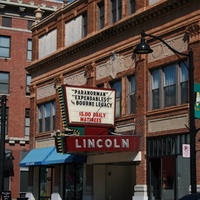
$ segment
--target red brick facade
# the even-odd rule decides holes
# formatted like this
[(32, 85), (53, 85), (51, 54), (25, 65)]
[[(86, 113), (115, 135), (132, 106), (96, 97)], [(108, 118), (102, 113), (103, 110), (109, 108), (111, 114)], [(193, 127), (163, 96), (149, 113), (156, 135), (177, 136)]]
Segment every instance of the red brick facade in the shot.
[[(19, 164), (22, 158), (21, 151), (29, 151), (29, 136), (25, 135), (25, 109), (30, 109), (30, 95), (26, 95), (27, 83), (26, 83), (28, 71), (24, 68), (32, 62), (27, 60), (27, 47), (28, 39), (32, 39), (32, 34), (28, 26), (28, 21), (35, 22), (35, 15), (34, 11), (37, 10), (38, 5), (42, 4), (44, 1), (34, 1), (34, 5), (29, 1), (1, 1), (0, 15), (0, 36), (10, 36), (10, 56), (7, 58), (0, 55), (0, 73), (4, 72), (9, 73), (9, 88), (7, 96), (7, 100), (8, 118), (7, 123), (8, 127), (7, 129), (7, 133), (5, 137), (5, 149), (11, 149), (14, 158), (13, 163), (13, 167), (14, 175), (9, 178), (9, 183), (5, 182), (4, 186), (5, 190), (11, 190), (12, 198), (15, 199), (18, 197), (20, 192), (24, 192), (20, 187), (20, 182), (23, 182), (20, 179), (20, 168)], [(44, 17), (56, 10), (53, 5), (58, 7), (62, 5), (62, 3), (50, 2), (45, 2), (46, 6), (42, 9), (46, 11), (45, 12)], [(6, 17), (11, 19), (12, 23), (11, 27), (6, 25), (2, 25), (2, 17)]]
[[(175, 105), (152, 110), (152, 96), (151, 92), (152, 84), (152, 78), (151, 74), (152, 70), (168, 65), (179, 62), (180, 58), (170, 52), (158, 41), (146, 36), (147, 43), (154, 49), (155, 54), (149, 55), (132, 55), (133, 49), (140, 41), (140, 34), (143, 29), (148, 33), (155, 35), (169, 42), (173, 47), (182, 52), (187, 53), (188, 49), (192, 48), (194, 52), (194, 63), (195, 69), (194, 74), (195, 84), (200, 82), (199, 60), (200, 22), (199, 13), (200, 7), (199, 0), (174, 2), (170, 0), (166, 1), (158, 1), (152, 5), (147, 1), (135, 0), (135, 11), (132, 15), (128, 13), (128, 1), (122, 1), (122, 18), (113, 24), (110, 22), (111, 18), (111, 5), (110, 1), (104, 1), (104, 28), (99, 30), (98, 25), (99, 16), (98, 9), (98, 5), (101, 1), (87, 0), (89, 1), (76, 1), (62, 8), (49, 17), (47, 20), (42, 21), (36, 26), (32, 28), (33, 34), (33, 47), (35, 47), (33, 54), (33, 61), (27, 69), (33, 77), (32, 82), (31, 103), (33, 120), (31, 124), (31, 131), (34, 142), (31, 146), (35, 148), (41, 140), (50, 138), (51, 132), (38, 133), (37, 112), (37, 105), (56, 99), (56, 129), (62, 130), (62, 125), (57, 94), (51, 95), (47, 93), (42, 98), (38, 98), (38, 92), (40, 88), (49, 87), (54, 83), (56, 88), (63, 84), (110, 88), (113, 82), (117, 80), (121, 80), (122, 89), (121, 92), (121, 113), (120, 117), (116, 118), (116, 132), (123, 132), (132, 131), (132, 135), (136, 135), (141, 136), (141, 161), (132, 163), (136, 167), (135, 176), (135, 186), (144, 186), (148, 184), (148, 154), (147, 143), (148, 139), (184, 135), (188, 135), (188, 103), (181, 104), (178, 99)], [(79, 39), (69, 46), (65, 46), (66, 35), (65, 24), (87, 11), (87, 36)], [(48, 56), (39, 59), (39, 42), (40, 38), (55, 28), (57, 31), (57, 48), (55, 52)], [(135, 75), (136, 79), (136, 89), (135, 98), (136, 112), (131, 114), (128, 112), (129, 106), (127, 98), (127, 92), (129, 88), (128, 80), (131, 75)], [(199, 156), (199, 134), (197, 134), (197, 166), (200, 163)], [(197, 184), (200, 185), (200, 171), (197, 167)], [(137, 187), (131, 196), (137, 196)], [(112, 56), (116, 56), (118, 63), (115, 63)], [(198, 118), (195, 123), (198, 130), (199, 124)], [(172, 197), (177, 199), (182, 193)], [(185, 59), (182, 55), (180, 59)], [(84, 76), (79, 75), (84, 72)], [(45, 142), (42, 147), (46, 147)], [(86, 79), (82, 82), (81, 78)]]

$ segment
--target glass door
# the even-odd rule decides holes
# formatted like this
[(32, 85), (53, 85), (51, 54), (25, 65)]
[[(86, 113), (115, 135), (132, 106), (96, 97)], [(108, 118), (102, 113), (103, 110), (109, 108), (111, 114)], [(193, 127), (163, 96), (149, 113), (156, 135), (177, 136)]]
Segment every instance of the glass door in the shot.
[(40, 197), (38, 198), (41, 200), (49, 200), (51, 199), (52, 187), (53, 170), (53, 168), (44, 167), (40, 167), (40, 189), (39, 193)]

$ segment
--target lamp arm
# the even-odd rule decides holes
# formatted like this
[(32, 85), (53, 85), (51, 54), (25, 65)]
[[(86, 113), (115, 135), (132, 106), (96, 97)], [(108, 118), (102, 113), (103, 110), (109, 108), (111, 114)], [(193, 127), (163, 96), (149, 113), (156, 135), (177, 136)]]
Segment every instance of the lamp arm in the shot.
[(189, 57), (189, 54), (182, 53), (171, 47), (169, 44), (159, 37), (149, 34), (146, 34), (143, 30), (141, 33), (142, 38), (143, 37), (148, 36), (158, 40), (165, 44), (171, 51), (175, 53), (180, 55)]

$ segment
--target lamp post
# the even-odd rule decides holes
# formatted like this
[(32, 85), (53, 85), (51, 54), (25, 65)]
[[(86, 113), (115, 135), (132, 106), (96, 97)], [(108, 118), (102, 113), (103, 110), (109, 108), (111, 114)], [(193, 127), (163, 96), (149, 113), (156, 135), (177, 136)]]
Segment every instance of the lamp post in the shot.
[(141, 33), (141, 43), (137, 45), (135, 49), (134, 48), (134, 53), (139, 54), (148, 54), (153, 52), (153, 51), (150, 47), (145, 41), (145, 37), (148, 36), (150, 37), (158, 40), (165, 44), (170, 50), (178, 56), (181, 61), (182, 61), (179, 55), (184, 56), (188, 58), (188, 66), (187, 68), (189, 72), (189, 122), (190, 140), (190, 173), (191, 189), (191, 193), (195, 193), (197, 192), (196, 183), (196, 129), (195, 125), (194, 106), (195, 101), (194, 96), (194, 75), (193, 56), (193, 52), (190, 48), (190, 50), (188, 54), (179, 52), (175, 49), (173, 48), (166, 42), (162, 39), (156, 36), (150, 34), (146, 34), (143, 30)]
[(4, 190), (4, 172), (5, 156), (5, 130), (6, 114), (6, 95), (2, 95), (1, 100), (1, 129), (0, 146), (0, 200), (2, 197), (2, 193)]

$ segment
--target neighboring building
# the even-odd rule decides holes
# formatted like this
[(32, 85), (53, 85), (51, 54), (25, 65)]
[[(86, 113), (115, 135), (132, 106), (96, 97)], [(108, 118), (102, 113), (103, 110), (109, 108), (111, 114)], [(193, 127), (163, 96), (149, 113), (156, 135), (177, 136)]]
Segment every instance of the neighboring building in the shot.
[[(21, 166), (29, 166), (30, 172), (29, 189), (27, 193), (31, 200), (45, 198), (58, 199), (97, 200), (164, 199), (173, 200), (189, 193), (190, 179), (190, 159), (182, 156), (182, 145), (189, 143), (188, 81), (187, 58), (183, 56), (179, 57), (173, 53), (159, 41), (146, 37), (148, 42), (154, 51), (149, 55), (134, 55), (133, 50), (140, 41), (142, 30), (154, 35), (159, 36), (179, 52), (187, 53), (189, 48), (194, 50), (195, 83), (200, 83), (199, 61), (200, 57), (200, 5), (199, 0), (143, 0), (103, 0), (87, 0), (77, 0), (61, 8), (48, 17), (32, 27), (33, 35), (33, 61), (26, 69), (32, 75), (31, 90), (31, 130), (30, 134), (32, 151), (21, 162)], [(91, 87), (91, 96), (96, 93), (92, 90), (115, 89), (116, 94), (115, 105), (115, 129), (108, 127), (93, 126), (86, 120), (86, 124), (71, 121), (71, 115), (67, 115), (76, 103), (72, 101), (71, 107), (67, 103), (69, 90), (64, 88), (72, 86), (85, 91), (87, 87)], [(132, 150), (117, 152), (118, 142), (113, 149), (107, 148), (109, 152), (101, 151), (103, 138), (111, 138), (111, 134), (115, 138), (131, 137), (134, 142)], [(60, 131), (65, 132), (64, 128), (77, 129), (80, 136), (68, 136), (66, 142), (71, 141), (66, 148), (67, 153), (74, 153), (75, 155), (56, 153), (54, 140), (55, 134), (60, 135)], [(94, 138), (97, 133), (99, 135), (96, 149), (92, 153), (87, 147), (88, 143), (84, 143), (88, 137)], [(200, 184), (200, 171), (197, 167), (197, 185)], [(197, 166), (199, 165), (199, 145), (197, 140)], [(111, 139), (104, 142), (107, 147), (111, 147)], [(81, 159), (80, 154), (86, 155), (87, 160)], [(72, 148), (74, 139), (76, 139), (76, 148)], [(86, 149), (81, 148), (81, 139)], [(94, 109), (93, 112), (100, 112), (101, 105), (98, 110)], [(197, 131), (200, 124), (196, 119)], [(79, 112), (79, 116), (86, 115), (86, 113)], [(140, 149), (136, 148), (136, 144), (140, 144)], [(66, 160), (73, 155), (73, 159)], [(92, 113), (88, 108), (88, 114)], [(73, 93), (77, 89), (72, 89)], [(37, 160), (34, 155), (38, 155)]]
[[(25, 67), (30, 64), (32, 57), (32, 35), (30, 28), (35, 21), (35, 15), (39, 5), (41, 10), (42, 9), (43, 17), (47, 16), (53, 12), (63, 3), (43, 1), (18, 1), (0, 0), (0, 96), (5, 94), (7, 98), (6, 107), (5, 147), (6, 161), (4, 175), (4, 191), (11, 191), (12, 198), (16, 199), (19, 195), (19, 193), (27, 191), (28, 179), (28, 168), (20, 168), (19, 164), (21, 159), (27, 154), (27, 150), (29, 150), (30, 122), (30, 93), (29, 88), (31, 80), (31, 75), (26, 71)], [(9, 164), (7, 159), (13, 159)]]

